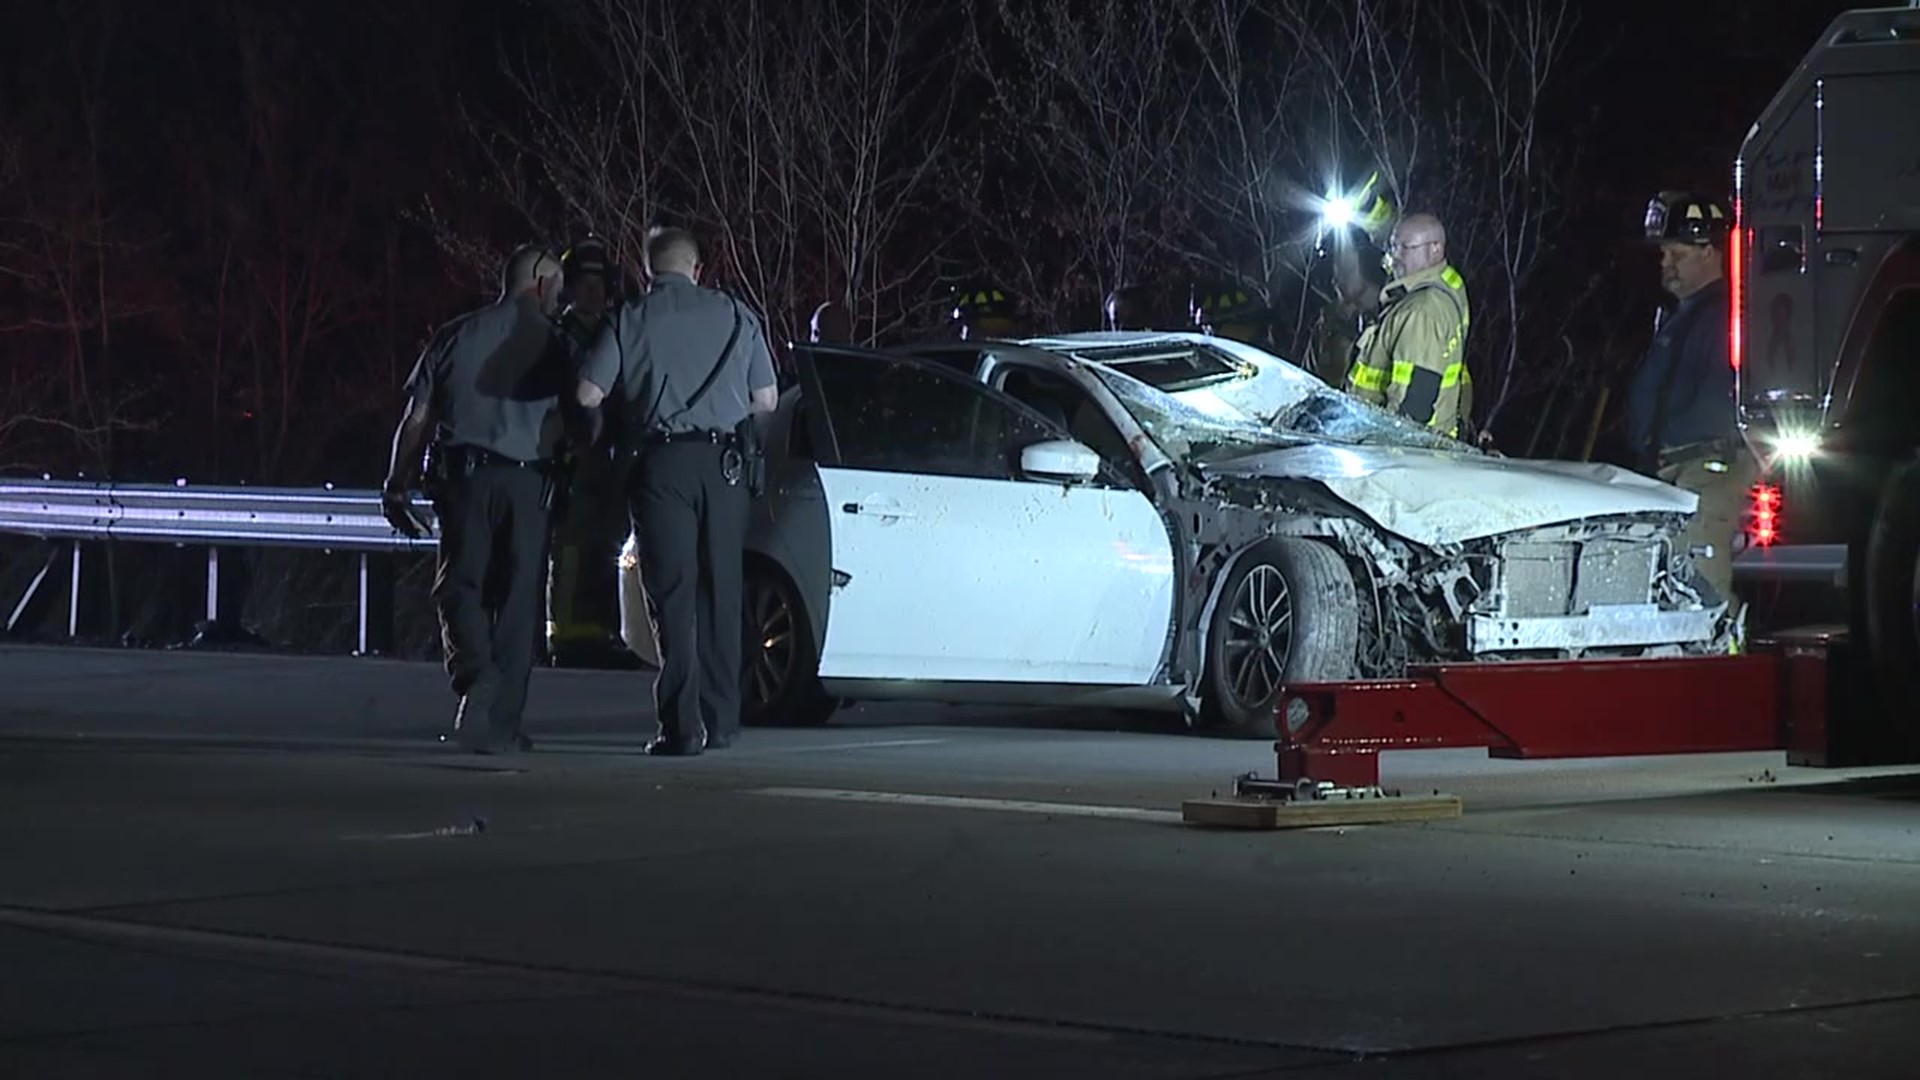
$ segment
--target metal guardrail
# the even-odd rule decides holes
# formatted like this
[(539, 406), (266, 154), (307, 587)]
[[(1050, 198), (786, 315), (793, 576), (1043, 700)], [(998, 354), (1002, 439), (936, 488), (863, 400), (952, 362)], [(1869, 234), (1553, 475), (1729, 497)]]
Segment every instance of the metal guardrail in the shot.
[[(90, 542), (132, 542), (208, 548), (207, 619), (214, 623), (220, 616), (219, 558), (221, 548), (276, 547), (351, 553), (359, 556), (359, 652), (368, 654), (386, 634), (379, 623), (391, 623), (383, 590), (373, 582), (376, 555), (434, 550), (435, 538), (405, 538), (383, 518), (378, 492), (372, 489), (215, 487), (43, 480), (0, 480), (0, 533), (67, 542), (72, 550), (68, 634), (77, 637), (80, 620), (82, 565), (81, 545)], [(34, 578), (7, 618), (5, 629), (11, 632), (25, 615), (55, 566), (57, 552)], [(432, 508), (416, 499), (415, 508), (438, 528)]]
[[(372, 489), (209, 487), (186, 485), (116, 484), (43, 480), (30, 482), (0, 481), (0, 532), (58, 540), (114, 540), (198, 545), (294, 547), (354, 552), (431, 550), (434, 539), (410, 539), (398, 533), (382, 516), (378, 492)], [(431, 506), (415, 505), (432, 522)]]

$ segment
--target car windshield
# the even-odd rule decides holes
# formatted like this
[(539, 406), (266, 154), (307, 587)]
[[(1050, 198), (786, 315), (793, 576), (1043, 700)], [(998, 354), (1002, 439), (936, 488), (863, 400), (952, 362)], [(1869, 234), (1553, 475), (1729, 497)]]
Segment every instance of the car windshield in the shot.
[(1330, 389), (1315, 391), (1276, 417), (1275, 425), (1294, 433), (1360, 445), (1401, 446), (1465, 452), (1472, 448), (1451, 437), (1431, 430), (1406, 418)]
[(1313, 440), (1296, 437), (1249, 419), (1240, 419), (1206, 413), (1123, 373), (1094, 364), (1089, 367), (1147, 433), (1172, 458), (1189, 461), (1236, 456), (1250, 451), (1299, 445)]
[(1275, 418), (1271, 427), (1252, 418), (1203, 411), (1122, 372), (1096, 364), (1089, 366), (1147, 433), (1171, 458), (1199, 462), (1216, 462), (1256, 451), (1327, 442), (1355, 445), (1423, 448), (1478, 454), (1474, 447), (1330, 388), (1317, 389)]

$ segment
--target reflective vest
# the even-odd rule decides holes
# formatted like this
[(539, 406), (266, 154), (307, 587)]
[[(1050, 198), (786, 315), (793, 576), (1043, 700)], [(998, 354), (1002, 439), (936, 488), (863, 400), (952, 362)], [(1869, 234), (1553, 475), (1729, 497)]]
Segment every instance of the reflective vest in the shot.
[(1377, 319), (1363, 331), (1356, 343), (1346, 388), (1348, 393), (1457, 439), (1471, 408), (1471, 377), (1465, 365), (1464, 346), (1470, 326), (1470, 309), (1462, 277), (1452, 266), (1444, 264), (1389, 282), (1381, 294), (1383, 307)]

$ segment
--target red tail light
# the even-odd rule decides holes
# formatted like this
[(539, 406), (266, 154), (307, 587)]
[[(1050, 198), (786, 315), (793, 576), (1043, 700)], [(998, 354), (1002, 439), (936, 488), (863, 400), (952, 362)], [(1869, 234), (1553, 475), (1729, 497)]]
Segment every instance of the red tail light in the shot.
[(1752, 488), (1752, 521), (1750, 533), (1753, 544), (1764, 547), (1774, 544), (1779, 538), (1782, 493), (1778, 486), (1762, 484)]
[(1729, 286), (1730, 292), (1729, 315), (1729, 361), (1736, 374), (1741, 370), (1744, 354), (1743, 322), (1745, 309), (1745, 293), (1746, 276), (1745, 257), (1747, 246), (1744, 235), (1743, 197), (1736, 191), (1733, 208), (1733, 220), (1730, 232)]

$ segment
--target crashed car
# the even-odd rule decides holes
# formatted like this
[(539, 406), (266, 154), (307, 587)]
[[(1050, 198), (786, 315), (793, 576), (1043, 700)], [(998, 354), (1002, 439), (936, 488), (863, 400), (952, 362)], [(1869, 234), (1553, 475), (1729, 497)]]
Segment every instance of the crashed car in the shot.
[[(1076, 337), (970, 344), (972, 360), (951, 354), (952, 343), (888, 352), (816, 345), (795, 348), (800, 381), (761, 422), (769, 456), (769, 497), (758, 502), (746, 562), (745, 723), (822, 723), (842, 701), (892, 699), (1164, 709), (1224, 733), (1271, 739), (1282, 684), (1393, 675), (1424, 661), (1687, 655), (1728, 648), (1727, 604), (1695, 575), (1678, 537), (1697, 500), (1692, 493), (1609, 465), (1503, 459), (1461, 445), (1333, 390), (1306, 372), (1251, 347), (1196, 335)], [(620, 583), (630, 634), (648, 631), (630, 539)]]

